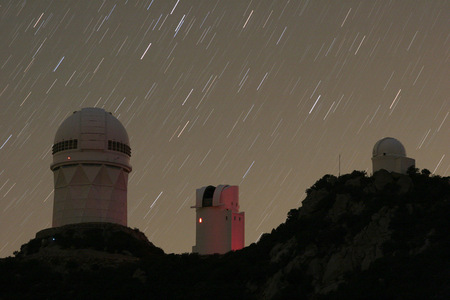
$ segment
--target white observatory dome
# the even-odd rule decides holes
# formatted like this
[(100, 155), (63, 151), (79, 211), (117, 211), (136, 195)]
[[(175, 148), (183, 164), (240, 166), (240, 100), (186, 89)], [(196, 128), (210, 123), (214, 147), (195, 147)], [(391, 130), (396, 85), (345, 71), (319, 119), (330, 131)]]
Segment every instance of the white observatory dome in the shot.
[(106, 140), (112, 140), (121, 142), (129, 146), (129, 139), (126, 130), (119, 120), (117, 119), (111, 114), (100, 108), (84, 108), (80, 111), (76, 111), (63, 122), (58, 129), (55, 136), (54, 143), (55, 144), (62, 141), (74, 139), (80, 139), (82, 132), (97, 133), (106, 134)]
[(384, 156), (399, 156), (406, 157), (406, 152), (404, 147), (401, 142), (394, 138), (390, 137), (385, 137), (377, 142), (374, 146), (373, 151), (373, 157)]
[(85, 108), (75, 112), (62, 122), (56, 133), (52, 149), (53, 161), (50, 167), (54, 174), (54, 189), (53, 228), (69, 224), (96, 222), (116, 223), (126, 226), (127, 222), (127, 195), (128, 175), (132, 169), (130, 163), (131, 150), (128, 135), (123, 125), (111, 114), (100, 108)]
[(76, 162), (90, 162), (109, 163), (126, 169), (131, 172), (130, 160), (131, 150), (128, 135), (124, 127), (119, 120), (115, 118), (112, 114), (100, 108), (85, 108), (75, 112), (65, 120), (61, 124), (56, 133), (52, 150), (53, 158), (52, 169), (61, 164), (68, 164)]

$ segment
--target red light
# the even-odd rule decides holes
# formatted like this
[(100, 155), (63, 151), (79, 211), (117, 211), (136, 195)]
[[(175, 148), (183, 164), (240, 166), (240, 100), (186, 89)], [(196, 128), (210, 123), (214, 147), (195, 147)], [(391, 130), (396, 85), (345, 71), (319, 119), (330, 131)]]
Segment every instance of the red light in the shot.
[(71, 158), (72, 157), (68, 156), (67, 159), (70, 160)]
[(201, 223), (203, 222), (202, 218), (199, 218), (198, 222)]

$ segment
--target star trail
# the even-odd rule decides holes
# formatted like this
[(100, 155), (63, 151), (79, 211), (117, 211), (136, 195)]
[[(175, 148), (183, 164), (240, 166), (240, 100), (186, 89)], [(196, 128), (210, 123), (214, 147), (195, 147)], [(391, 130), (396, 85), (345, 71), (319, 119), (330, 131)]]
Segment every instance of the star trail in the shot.
[(51, 226), (53, 198), (53, 175), (49, 168), (54, 135), (61, 122), (73, 112), (84, 107), (100, 107), (111, 112), (123, 123), (129, 133), (132, 152), (128, 194), (128, 225), (142, 230), (154, 244), (168, 253), (190, 252), (195, 239), (195, 189), (208, 185), (230, 184), (240, 186), (240, 207), (246, 214), (246, 245), (253, 243), (264, 233), (284, 222), (288, 211), (301, 205), (306, 189), (325, 174), (339, 174), (339, 157), (341, 174), (357, 170), (371, 172), (371, 150), (376, 141), (388, 135), (399, 139), (419, 168), (426, 168), (438, 175), (450, 176), (449, 110), (450, 1), (334, 1), (290, 0), (262, 1), (251, 0), (209, 1), (178, 0), (68, 1), (0, 1), (0, 2), (0, 257), (9, 256), (38, 231)]

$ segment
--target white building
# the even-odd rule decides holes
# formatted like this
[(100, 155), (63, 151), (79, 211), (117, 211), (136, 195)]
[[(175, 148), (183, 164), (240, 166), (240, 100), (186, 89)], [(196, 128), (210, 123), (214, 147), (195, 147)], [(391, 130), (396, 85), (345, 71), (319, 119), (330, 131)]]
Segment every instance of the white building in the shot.
[(128, 175), (132, 169), (130, 163), (131, 152), (128, 135), (123, 125), (111, 114), (100, 108), (84, 108), (80, 111), (76, 111), (61, 124), (56, 133), (52, 150), (53, 156), (53, 162), (50, 167), (54, 174), (54, 202), (52, 227), (56, 227), (68, 224), (91, 222), (109, 222), (127, 226), (127, 193)]
[(406, 174), (409, 167), (415, 166), (415, 160), (411, 158), (406, 157), (406, 152), (404, 147), (401, 142), (394, 138), (387, 137), (380, 140), (374, 145), (372, 158), (373, 172), (375, 172), (381, 169), (384, 169), (390, 172), (394, 172), (404, 174)]
[(213, 253), (223, 254), (227, 252), (242, 249), (245, 243), (245, 212), (239, 212), (239, 186), (220, 185), (216, 187), (212, 186), (207, 186), (196, 190), (196, 205), (191, 207), (196, 209), (196, 244), (192, 250), (194, 253), (205, 254), (215, 254)]

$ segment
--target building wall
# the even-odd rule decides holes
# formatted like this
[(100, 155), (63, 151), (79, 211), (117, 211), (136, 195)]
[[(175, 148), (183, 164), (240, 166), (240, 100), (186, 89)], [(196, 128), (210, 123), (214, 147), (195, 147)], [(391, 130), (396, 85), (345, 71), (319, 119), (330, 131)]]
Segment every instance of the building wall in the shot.
[(231, 250), (231, 231), (232, 225), (231, 220), (232, 216), (232, 212), (228, 210), (224, 210), (219, 207), (210, 206), (212, 207), (198, 208), (196, 212), (196, 246), (193, 247), (193, 251), (203, 255), (204, 254), (212, 254), (217, 253), (222, 254)]
[(231, 250), (235, 251), (244, 248), (245, 244), (245, 214), (246, 213), (243, 212), (239, 213), (233, 213), (232, 226), (232, 233)]
[(222, 203), (225, 207), (225, 208), (234, 212), (239, 212), (239, 187), (237, 186), (229, 186), (220, 191), (220, 203)]
[(372, 158), (373, 172), (375, 172), (381, 169), (384, 169), (390, 172), (395, 172), (397, 173), (406, 174), (409, 167), (415, 166), (415, 160), (411, 158), (398, 156), (378, 156)]
[(120, 224), (126, 226), (127, 224), (127, 192), (128, 172), (121, 168), (102, 164), (86, 163), (75, 163), (77, 164), (67, 165), (54, 169), (54, 202), (52, 227), (56, 227), (68, 224), (91, 222), (107, 222)]

